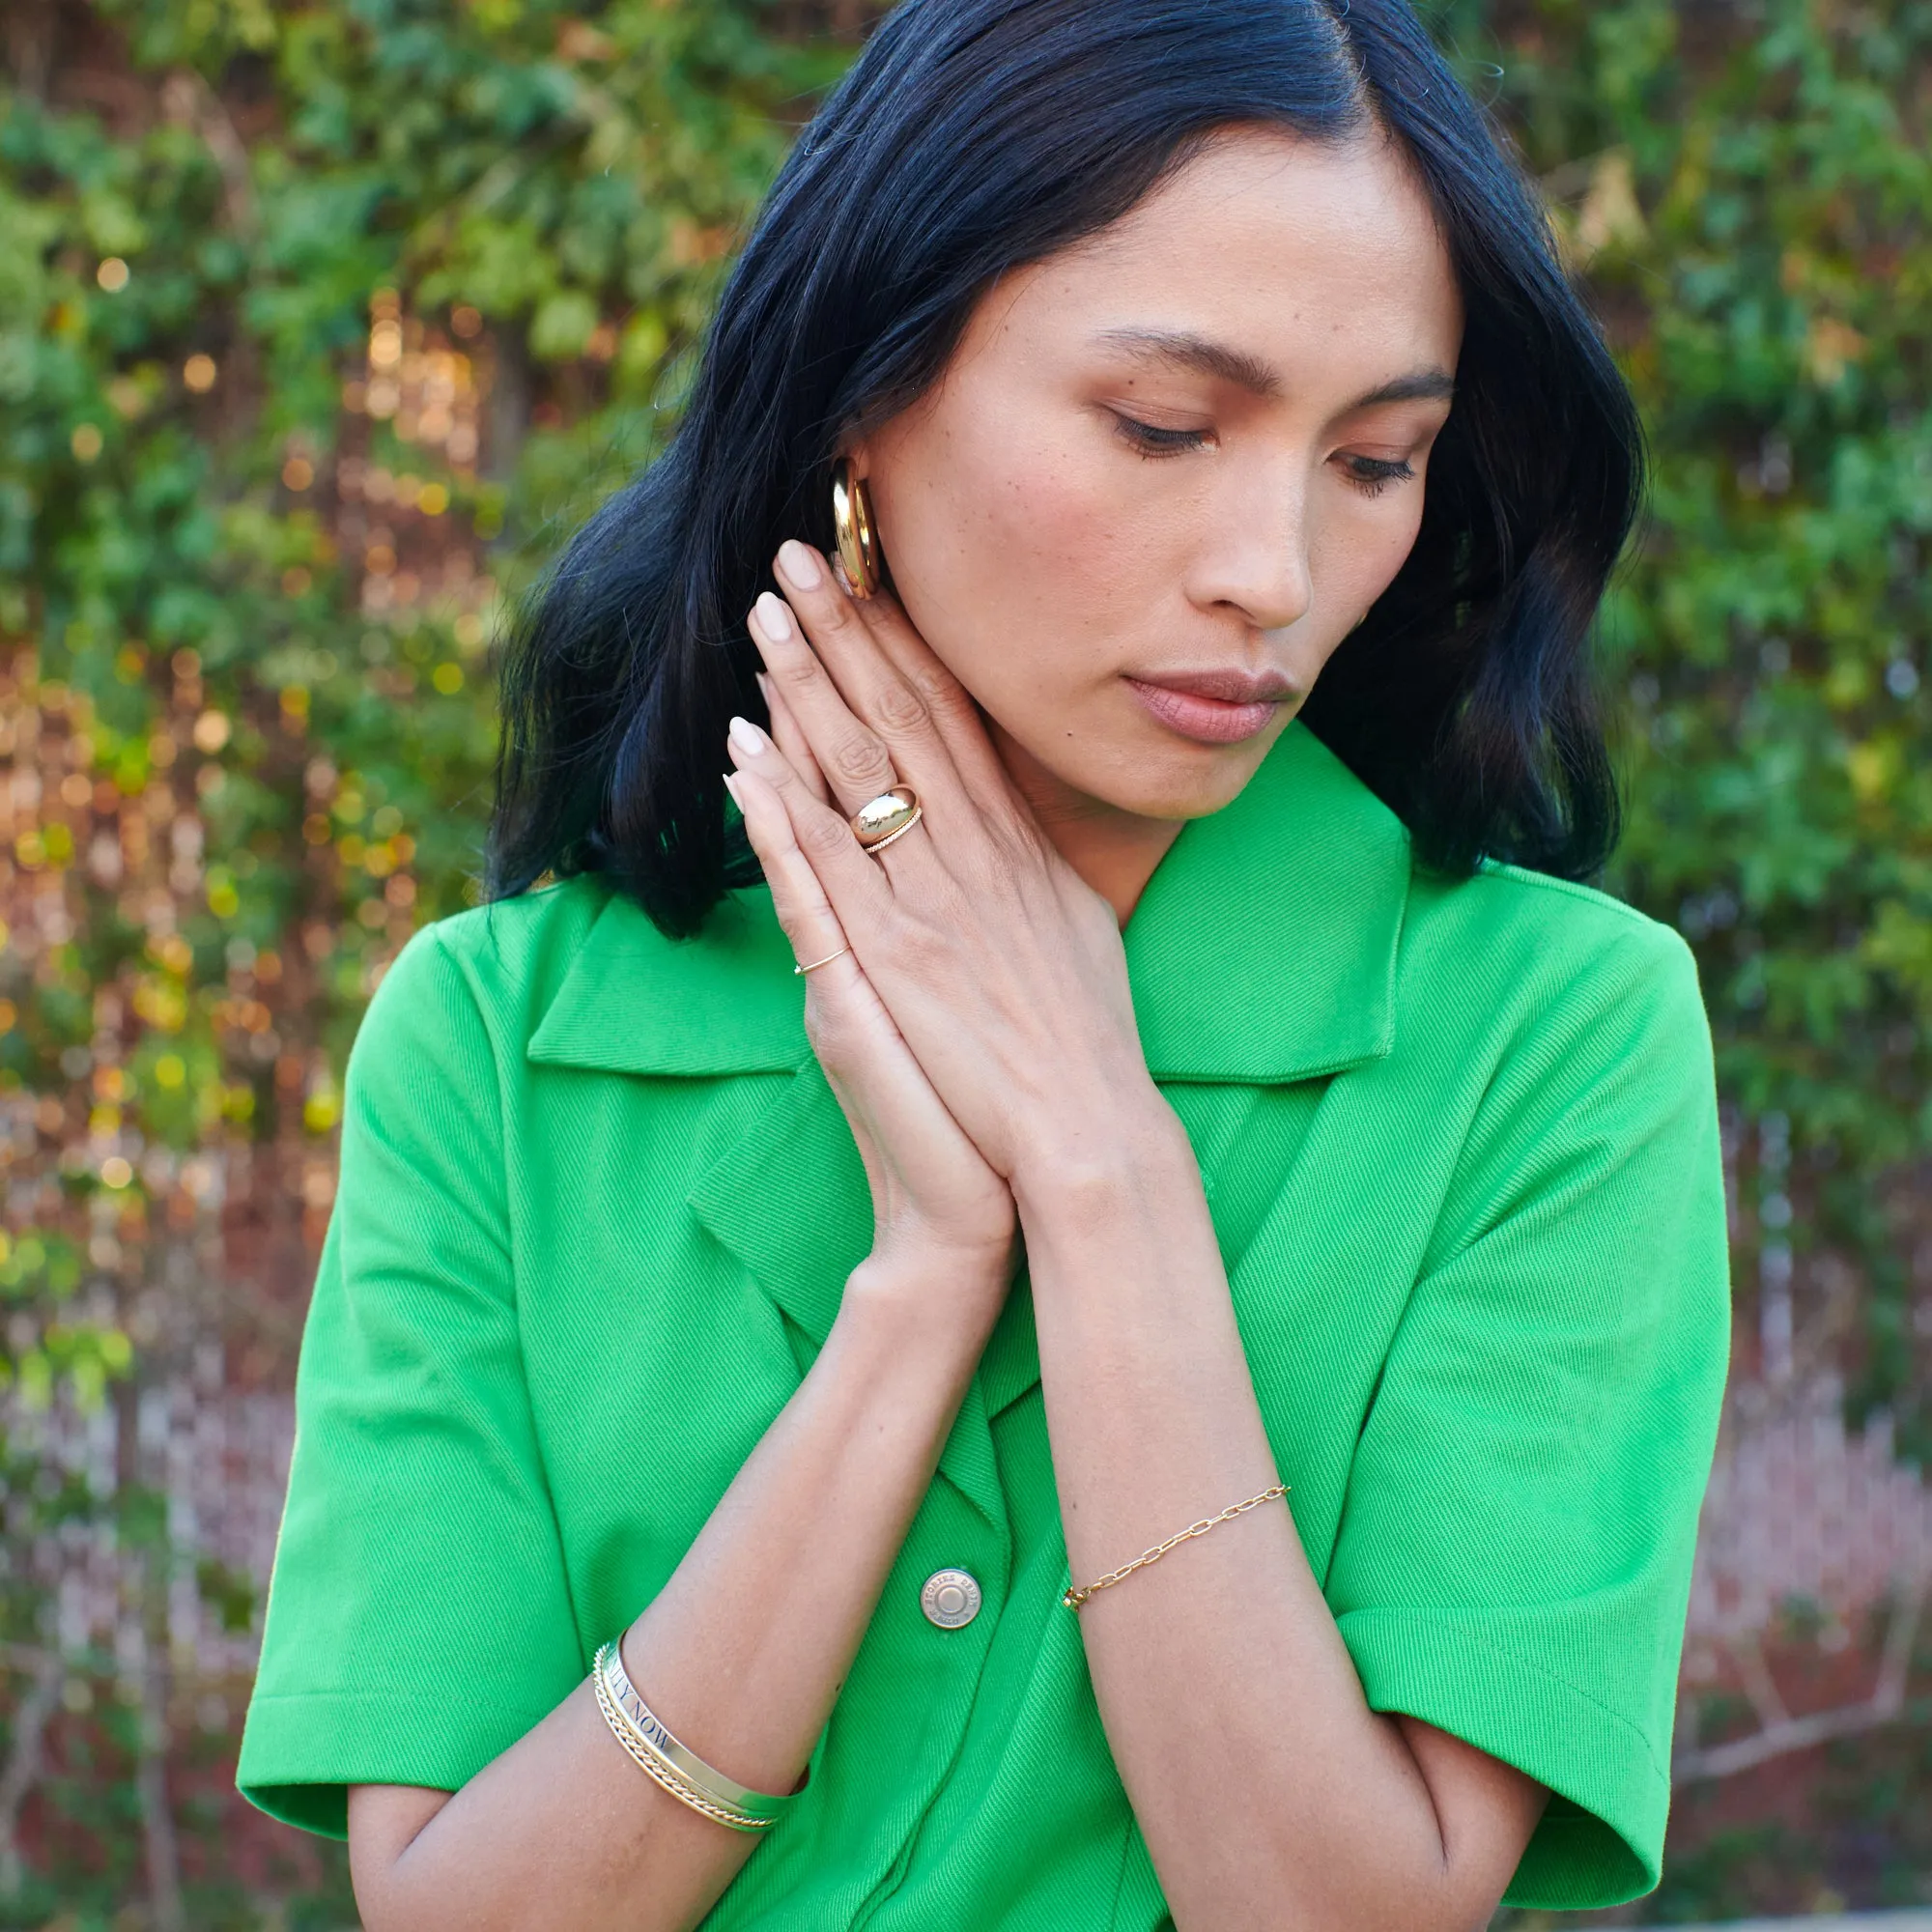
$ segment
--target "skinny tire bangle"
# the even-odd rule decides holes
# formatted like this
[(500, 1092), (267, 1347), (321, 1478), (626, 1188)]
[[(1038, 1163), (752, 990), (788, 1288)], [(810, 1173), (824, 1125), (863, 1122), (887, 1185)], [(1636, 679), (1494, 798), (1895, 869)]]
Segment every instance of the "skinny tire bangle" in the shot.
[(1229, 1507), (1215, 1517), (1199, 1520), (1115, 1571), (1107, 1574), (1084, 1588), (1068, 1588), (1062, 1600), (1065, 1606), (1077, 1612), (1097, 1592), (1120, 1582), (1136, 1572), (1157, 1561), (1181, 1543), (1206, 1534), (1214, 1527), (1248, 1512), (1264, 1503), (1287, 1495), (1289, 1486), (1278, 1483), (1256, 1495)]
[(592, 1683), (601, 1713), (617, 1743), (647, 1776), (672, 1798), (719, 1824), (736, 1831), (762, 1833), (774, 1821), (752, 1821), (740, 1812), (714, 1804), (652, 1754), (613, 1705), (601, 1673), (593, 1672)]
[(625, 1671), (619, 1642), (613, 1639), (599, 1650), (594, 1667), (602, 1693), (600, 1705), (607, 1700), (643, 1749), (680, 1780), (732, 1817), (740, 1829), (766, 1830), (790, 1807), (806, 1780), (803, 1776), (792, 1794), (780, 1795), (757, 1792), (727, 1777), (674, 1737), (644, 1702)]

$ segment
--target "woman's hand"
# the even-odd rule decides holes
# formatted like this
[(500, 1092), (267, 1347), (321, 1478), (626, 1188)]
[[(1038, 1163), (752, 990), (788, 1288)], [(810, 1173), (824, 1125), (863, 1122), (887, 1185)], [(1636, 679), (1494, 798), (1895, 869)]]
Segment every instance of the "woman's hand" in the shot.
[(744, 815), (747, 832), (772, 890), (775, 909), (801, 966), (820, 961), (807, 977), (806, 1026), (815, 1053), (851, 1127), (872, 1192), (875, 1233), (868, 1282), (885, 1289), (903, 1280), (930, 1281), (934, 1260), (948, 1280), (960, 1282), (967, 1326), (983, 1341), (1010, 1276), (1016, 1213), (1011, 1194), (940, 1101), (865, 974), (794, 836), (790, 818), (771, 781), (774, 764), (816, 774), (802, 735), (775, 703), (775, 719), (795, 762), (788, 761), (758, 732), (759, 750), (745, 757), (734, 739), (733, 750), (745, 768), (727, 781)]
[[(1002, 765), (974, 705), (887, 593), (855, 603), (816, 553), (794, 541), (780, 550), (779, 570), (792, 602), (761, 596), (749, 626), (766, 665), (777, 746), (735, 732), (730, 751), (741, 775), (762, 780), (804, 864), (792, 896), (818, 890), (896, 1031), (954, 1118), (994, 1170), (1021, 1190), (1042, 1177), (1118, 1168), (1120, 1151), (1149, 1133), (1168, 1142), (1179, 1131), (1148, 1074), (1137, 1035), (1117, 918), (1049, 844)], [(924, 809), (921, 823), (874, 858), (858, 845), (846, 816), (895, 782), (913, 785)], [(784, 837), (770, 819), (765, 837)]]

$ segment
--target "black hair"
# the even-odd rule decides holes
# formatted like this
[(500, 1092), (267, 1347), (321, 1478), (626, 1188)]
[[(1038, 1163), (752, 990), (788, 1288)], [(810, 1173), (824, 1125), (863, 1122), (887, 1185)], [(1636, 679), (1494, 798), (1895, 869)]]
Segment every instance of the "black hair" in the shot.
[(1302, 713), (1311, 728), (1408, 824), (1420, 861), (1454, 874), (1491, 856), (1576, 879), (1597, 870), (1617, 838), (1617, 796), (1594, 695), (1589, 630), (1641, 495), (1641, 437), (1629, 394), (1557, 257), (1539, 196), (1402, 0), (903, 0), (794, 145), (725, 286), (680, 423), (666, 451), (582, 527), (522, 615), (502, 657), (503, 727), (485, 891), (493, 899), (524, 891), (545, 874), (606, 873), (669, 935), (694, 933), (724, 893), (758, 876), (740, 829), (728, 828), (721, 774), (727, 717), (763, 715), (745, 619), (786, 535), (831, 547), (829, 479), (840, 440), (888, 419), (933, 384), (991, 282), (1113, 223), (1220, 129), (1264, 125), (1332, 144), (1379, 129), (1396, 143), (1430, 198), (1462, 288), (1466, 317), (1454, 409), (1432, 455), (1421, 532), (1398, 578), (1326, 665)]

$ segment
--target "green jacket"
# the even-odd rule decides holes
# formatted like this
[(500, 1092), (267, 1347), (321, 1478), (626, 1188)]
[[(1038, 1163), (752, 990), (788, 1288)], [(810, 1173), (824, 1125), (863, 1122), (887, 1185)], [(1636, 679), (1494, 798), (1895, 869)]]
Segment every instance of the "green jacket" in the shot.
[[(1292, 726), (1236, 803), (1182, 831), (1125, 930), (1144, 1050), (1199, 1157), (1259, 1398), (1300, 1536), (1374, 1707), (1427, 1719), (1519, 1766), (1555, 1793), (1509, 1892), (1523, 1906), (1600, 1907), (1655, 1885), (1665, 1820), (1674, 1691), (1699, 1503), (1712, 1454), (1729, 1337), (1725, 1219), (1709, 1034), (1690, 953), (1674, 933), (1598, 893), (1499, 866), (1453, 882), (1413, 870), (1404, 828), (1302, 725)], [(763, 893), (740, 895), (695, 942), (671, 943), (602, 881), (579, 879), (439, 923), (412, 939), (375, 995), (349, 1063), (340, 1181), (301, 1354), (295, 1459), (239, 1780), (253, 1802), (290, 1822), (340, 1834), (349, 1782), (457, 1786), (546, 1715), (663, 1584), (813, 1358), (871, 1232), (857, 1151), (802, 1032), (803, 984)], [(707, 1927), (1150, 1931), (1169, 1921), (1157, 1881), (1105, 1742), (1073, 1613), (1025, 1278), (1001, 1318), (815, 1756), (808, 1791), (722, 1897)], [(921, 1612), (921, 1584), (942, 1567), (971, 1572), (984, 1605), (964, 1628), (939, 1629)]]

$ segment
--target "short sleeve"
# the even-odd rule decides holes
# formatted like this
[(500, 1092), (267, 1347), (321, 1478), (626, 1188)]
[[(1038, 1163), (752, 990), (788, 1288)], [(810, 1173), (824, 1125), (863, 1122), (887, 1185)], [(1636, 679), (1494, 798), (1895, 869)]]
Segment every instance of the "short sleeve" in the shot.
[(538, 1454), (519, 1344), (497, 1063), (482, 1016), (459, 961), (433, 926), (412, 938), (376, 991), (347, 1065), (339, 1184), (299, 1355), (291, 1483), (272, 1575), (260, 1669), (246, 1722), (237, 1781), (248, 1800), (284, 1822), (343, 1836), (348, 1784), (373, 1781), (454, 1789), (538, 1722), (572, 1688), (583, 1670), (554, 1520)]
[(1519, 1907), (1576, 1910), (1611, 1905), (1655, 1888), (1661, 1869), (1675, 1694), (1698, 1515), (1714, 1450), (1730, 1338), (1726, 1222), (1710, 1035), (1690, 952), (1668, 930), (1636, 922), (1520, 1037), (1491, 1083), (1463, 1151), (1435, 1239), (1390, 1351), (1351, 1474), (1326, 1592), (1372, 1707), (1431, 1721), (1548, 1785), (1550, 1804), (1505, 1897)]

